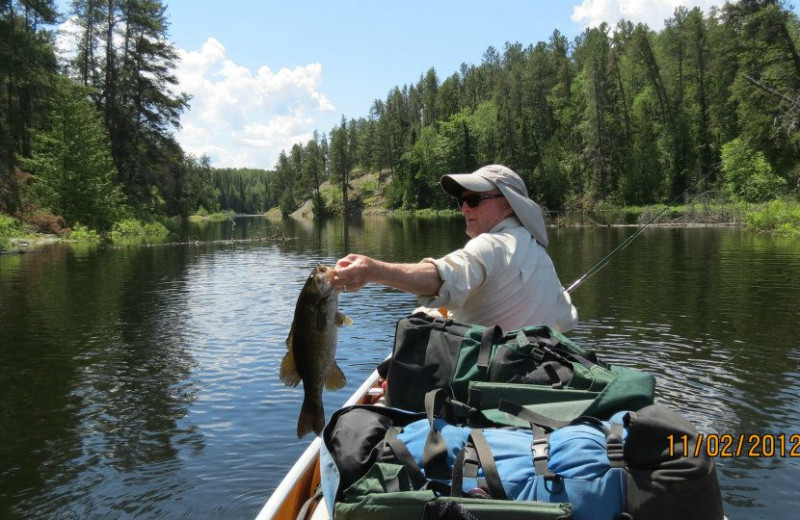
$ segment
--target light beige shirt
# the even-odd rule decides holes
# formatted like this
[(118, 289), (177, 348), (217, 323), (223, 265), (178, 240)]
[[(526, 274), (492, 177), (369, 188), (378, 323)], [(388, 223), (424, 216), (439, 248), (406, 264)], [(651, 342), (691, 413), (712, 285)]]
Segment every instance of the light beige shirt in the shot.
[(546, 325), (561, 332), (569, 331), (576, 325), (578, 317), (569, 295), (562, 286), (546, 249), (537, 242), (514, 216), (502, 221), (491, 230), (472, 239), (462, 248), (439, 259), (426, 258), (421, 261), (435, 264), (443, 283), (436, 297), (419, 297), (420, 304), (430, 308), (444, 307), (452, 312), (451, 318), (460, 323), (500, 326), (504, 332), (528, 325)]

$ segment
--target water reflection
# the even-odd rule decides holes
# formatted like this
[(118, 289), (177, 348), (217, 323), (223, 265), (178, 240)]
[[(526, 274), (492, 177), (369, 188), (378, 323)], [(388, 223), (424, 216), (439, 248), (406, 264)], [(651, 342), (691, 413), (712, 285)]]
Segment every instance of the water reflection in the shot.
[[(606, 358), (658, 374), (657, 393), (659, 400), (679, 410), (705, 432), (737, 435), (741, 433), (791, 434), (798, 432), (798, 347), (796, 336), (800, 290), (798, 243), (727, 229), (654, 230), (645, 234), (643, 243), (629, 249), (576, 295), (583, 322), (577, 334), (606, 353)], [(731, 518), (789, 517), (800, 502), (792, 493), (792, 481), (800, 477), (800, 463), (791, 457), (717, 458), (727, 511)]]
[[(252, 218), (194, 224), (188, 234), (198, 241), (148, 247), (71, 248), (59, 246), (28, 255), (0, 258), (0, 518), (175, 518), (253, 517), (309, 439), (298, 440), (294, 432), (303, 390), (282, 386), (277, 376), (297, 294), (311, 267), (317, 262), (330, 263), (352, 251), (401, 262), (442, 255), (467, 241), (460, 217), (429, 219), (366, 217), (349, 221)], [(750, 234), (733, 229), (650, 229), (573, 294), (582, 322), (570, 336), (612, 361), (658, 374), (657, 399), (678, 409), (703, 431), (721, 433), (795, 433), (800, 423), (796, 326), (800, 319), (800, 247), (797, 242)], [(345, 390), (323, 394), (329, 416), (390, 351), (396, 321), (417, 305), (412, 296), (370, 285), (357, 294), (342, 294), (339, 304), (355, 325), (341, 329), (338, 359), (348, 379)], [(800, 502), (793, 493), (793, 482), (800, 478), (797, 458), (718, 459), (727, 513), (731, 518), (790, 517)], [(632, 229), (562, 229), (552, 229), (550, 253), (566, 286), (632, 233)]]

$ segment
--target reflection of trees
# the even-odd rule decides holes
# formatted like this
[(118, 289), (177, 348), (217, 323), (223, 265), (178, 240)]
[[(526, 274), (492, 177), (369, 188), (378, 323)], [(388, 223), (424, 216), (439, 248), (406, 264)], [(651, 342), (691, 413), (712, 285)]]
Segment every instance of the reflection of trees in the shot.
[(278, 245), (285, 253), (302, 253), (330, 257), (332, 262), (348, 253), (362, 253), (388, 261), (415, 262), (426, 256), (441, 256), (454, 249), (461, 247), (468, 239), (464, 233), (463, 217), (421, 219), (405, 217), (363, 216), (345, 220), (341, 218), (307, 219), (288, 218), (281, 221), (282, 233), (294, 238)]
[[(176, 423), (186, 415), (193, 389), (185, 382), (194, 364), (181, 337), (180, 315), (174, 311), (180, 292), (158, 287), (166, 281), (180, 287), (187, 261), (184, 248), (135, 248), (73, 255), (68, 247), (35, 253), (26, 258), (14, 279), (0, 279), (0, 353), (4, 368), (0, 376), (0, 401), (3, 405), (0, 432), (1, 467), (17, 469), (0, 474), (0, 498), (22, 502), (16, 506), (52, 512), (56, 503), (67, 504), (103, 481), (148, 465), (164, 464), (165, 469), (176, 462), (176, 438), (202, 449), (202, 440), (190, 431), (180, 431)], [(108, 492), (119, 493), (125, 488), (117, 482)], [(9, 510), (13, 503), (0, 504), (0, 510)], [(83, 504), (88, 512), (97, 505)]]
[(187, 332), (180, 322), (180, 291), (164, 290), (161, 282), (166, 280), (180, 288), (187, 263), (185, 247), (161, 251), (138, 249), (126, 269), (126, 284), (120, 289), (116, 317), (115, 334), (102, 351), (103, 362), (95, 364), (87, 375), (87, 382), (91, 381), (93, 405), (98, 406), (97, 422), (103, 426), (98, 430), (107, 432), (106, 455), (112, 464), (118, 464), (125, 469), (174, 457), (176, 453), (171, 441), (176, 429), (176, 422), (184, 416), (192, 399), (191, 389), (181, 385), (189, 376), (194, 363), (182, 337)]
[[(0, 271), (0, 391), (0, 477), (0, 514), (9, 516), (15, 497), (29, 489), (38, 489), (47, 477), (39, 473), (37, 468), (59, 452), (53, 450), (49, 441), (54, 437), (66, 439), (66, 445), (75, 444), (74, 417), (64, 411), (74, 409), (74, 401), (69, 395), (74, 369), (72, 363), (73, 351), (62, 344), (61, 338), (67, 335), (76, 322), (71, 319), (61, 320), (68, 307), (64, 308), (68, 298), (53, 278), (63, 278), (63, 270), (57, 268), (64, 265), (69, 248), (55, 247), (26, 257), (24, 262), (14, 257), (15, 268), (10, 274), (7, 267)], [(0, 265), (8, 266), (11, 262), (0, 257)], [(63, 326), (55, 326), (55, 320), (64, 321)]]

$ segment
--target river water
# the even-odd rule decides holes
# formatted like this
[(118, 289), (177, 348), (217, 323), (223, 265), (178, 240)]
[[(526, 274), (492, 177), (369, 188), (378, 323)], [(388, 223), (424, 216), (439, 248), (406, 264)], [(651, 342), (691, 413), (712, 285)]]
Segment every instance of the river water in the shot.
[[(317, 223), (246, 216), (233, 222), (193, 224), (188, 243), (104, 248), (57, 245), (30, 254), (0, 256), (0, 519), (253, 518), (293, 462), (312, 438), (296, 439), (295, 427), (303, 389), (284, 387), (277, 378), (296, 298), (307, 275), (317, 262), (331, 263), (350, 251), (395, 261), (416, 261), (424, 256), (440, 256), (466, 242), (461, 218), (424, 219), (379, 217)], [(726, 512), (731, 519), (795, 518), (800, 504), (800, 459), (788, 453), (790, 435), (800, 432), (800, 244), (797, 239), (774, 238), (731, 228), (651, 228), (572, 294), (582, 322), (569, 336), (582, 345), (596, 349), (604, 360), (652, 372), (657, 375), (657, 400), (677, 409), (704, 433), (786, 436), (786, 455), (717, 457)], [(340, 307), (355, 323), (341, 330), (337, 358), (349, 381), (345, 389), (323, 395), (329, 416), (391, 350), (395, 322), (416, 306), (410, 295), (372, 285), (360, 292), (340, 296)], [(566, 286), (633, 232), (630, 228), (552, 229), (550, 253)]]

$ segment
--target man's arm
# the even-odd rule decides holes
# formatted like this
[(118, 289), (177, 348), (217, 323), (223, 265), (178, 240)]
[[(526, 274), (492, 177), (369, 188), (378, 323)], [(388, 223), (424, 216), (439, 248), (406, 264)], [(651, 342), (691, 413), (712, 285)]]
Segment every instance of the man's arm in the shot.
[(355, 292), (359, 290), (367, 283), (372, 282), (391, 287), (417, 295), (426, 296), (436, 296), (442, 283), (436, 266), (430, 262), (410, 263), (391, 263), (378, 260), (360, 254), (350, 254), (336, 262), (332, 280), (333, 284), (348, 292)]

